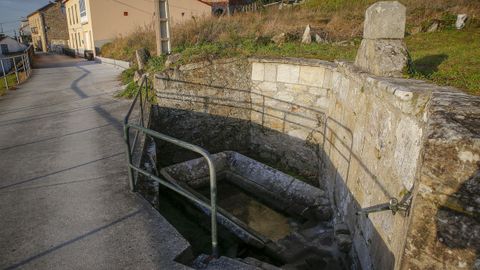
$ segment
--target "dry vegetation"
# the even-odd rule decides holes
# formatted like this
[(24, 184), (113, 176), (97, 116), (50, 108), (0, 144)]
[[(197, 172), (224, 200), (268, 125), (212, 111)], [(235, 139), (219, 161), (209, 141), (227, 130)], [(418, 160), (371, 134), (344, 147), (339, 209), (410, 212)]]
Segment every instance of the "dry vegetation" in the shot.
[[(215, 43), (238, 44), (240, 40), (268, 38), (280, 33), (289, 33), (293, 36), (300, 36), (306, 25), (310, 24), (313, 30), (324, 34), (328, 40), (332, 41), (349, 39), (361, 36), (365, 9), (377, 0), (308, 0), (305, 5), (279, 10), (275, 8), (257, 13), (239, 13), (231, 17), (209, 18), (196, 19), (181, 25), (177, 25), (172, 28), (174, 47), (181, 48), (208, 43)], [(480, 1), (476, 0), (399, 0), (406, 5), (408, 11), (407, 30), (417, 27), (427, 28), (433, 21), (439, 21), (443, 25), (451, 24), (454, 19), (453, 14), (466, 13), (470, 16), (469, 24), (480, 24)], [(147, 47), (154, 53), (155, 39), (152, 27), (143, 27), (126, 37), (120, 37), (102, 48), (102, 55), (119, 59), (131, 59), (136, 48)]]
[(112, 42), (105, 44), (102, 48), (102, 55), (110, 58), (126, 60), (132, 60), (134, 56), (137, 49), (143, 48), (147, 48), (153, 52), (155, 48), (155, 34), (152, 26), (139, 27), (139, 28), (131, 34), (127, 36), (121, 36), (117, 38)]
[[(315, 31), (323, 32), (331, 40), (342, 40), (361, 36), (365, 9), (377, 0), (309, 0), (305, 5), (281, 10), (274, 9), (259, 13), (239, 14), (230, 18), (206, 19), (195, 21), (191, 21), (174, 29), (176, 46), (182, 46), (216, 41), (221, 42), (228, 42), (240, 37), (244, 38), (269, 37), (284, 32), (300, 35), (308, 23)], [(473, 23), (476, 17), (480, 19), (480, 1), (476, 0), (402, 0), (408, 9), (408, 29), (419, 26), (427, 27), (434, 20), (447, 23), (452, 19), (452, 14), (465, 13), (470, 14)]]
[[(326, 60), (341, 59), (353, 60), (362, 32), (365, 9), (377, 0), (307, 0), (305, 4), (281, 10), (276, 8), (254, 13), (239, 13), (229, 17), (217, 17), (196, 19), (172, 28), (174, 52), (182, 53), (182, 63), (225, 57), (258, 55), (259, 56), (284, 56), (318, 58)], [(459, 55), (463, 59), (469, 58), (468, 54), (473, 53), (470, 57), (475, 57), (479, 53), (478, 41), (474, 40), (457, 49), (449, 47), (448, 41), (435, 39), (431, 35), (424, 33), (412, 36), (408, 35), (413, 29), (425, 31), (433, 22), (439, 22), (443, 38), (457, 43), (467, 42), (465, 38), (478, 36), (480, 29), (480, 0), (400, 0), (407, 8), (407, 43), (409, 47), (414, 39), (417, 46), (411, 46), (412, 56), (424, 57), (428, 52), (428, 46), (435, 47), (437, 52), (448, 51), (449, 56), (443, 65), (447, 69), (461, 70), (457, 65), (462, 65), (455, 56)], [(120, 37), (102, 48), (102, 55), (119, 59), (132, 60), (136, 49), (146, 46), (154, 55), (155, 47), (155, 38), (152, 28), (145, 27), (126, 37)], [(343, 40), (351, 40), (346, 46), (313, 43), (308, 45), (300, 44), (299, 39), (307, 23), (311, 26), (312, 30), (332, 42)], [(474, 62), (469, 70), (473, 70), (472, 74), (462, 74), (464, 83), (455, 82), (451, 84), (473, 93), (480, 93), (480, 83), (477, 75), (480, 63)], [(428, 74), (418, 73), (413, 76), (433, 80), (438, 83), (446, 84), (452, 79), (436, 75), (450, 72), (450, 70), (441, 70), (442, 63), (434, 63), (441, 69), (432, 73), (426, 62), (422, 62), (421, 72), (427, 64)], [(458, 13), (465, 13), (469, 15), (466, 30), (460, 31), (452, 30)], [(280, 33), (287, 33), (290, 39), (281, 46), (272, 43), (270, 38)], [(151, 60), (151, 69), (155, 71), (163, 68), (164, 57)], [(428, 42), (422, 46), (422, 41)]]

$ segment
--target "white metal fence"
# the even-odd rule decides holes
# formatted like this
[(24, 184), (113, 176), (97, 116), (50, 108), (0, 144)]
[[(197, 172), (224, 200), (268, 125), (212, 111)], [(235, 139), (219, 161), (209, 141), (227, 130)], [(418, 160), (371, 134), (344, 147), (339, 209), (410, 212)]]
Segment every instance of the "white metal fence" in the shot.
[(0, 79), (2, 82), (5, 89), (9, 89), (27, 80), (31, 75), (31, 58), (33, 51), (31, 46), (21, 53), (7, 56), (0, 57)]

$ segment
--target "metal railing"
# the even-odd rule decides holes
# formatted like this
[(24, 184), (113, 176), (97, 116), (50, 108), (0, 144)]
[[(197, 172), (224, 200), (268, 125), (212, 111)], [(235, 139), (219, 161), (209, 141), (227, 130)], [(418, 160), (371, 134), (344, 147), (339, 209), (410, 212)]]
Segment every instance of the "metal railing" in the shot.
[[(2, 80), (6, 90), (8, 90), (14, 86), (19, 84), (27, 80), (31, 75), (31, 63), (30, 56), (32, 48), (30, 45), (26, 50), (19, 54), (7, 56), (0, 58), (0, 80)], [(13, 78), (14, 77), (16, 82), (9, 83), (9, 78)]]
[[(126, 144), (126, 150), (128, 165), (128, 173), (130, 188), (132, 192), (136, 192), (136, 185), (135, 172), (143, 175), (198, 204), (209, 209), (211, 218), (212, 250), (212, 256), (219, 257), (217, 234), (217, 197), (216, 170), (210, 153), (206, 150), (200, 147), (152, 130), (145, 126), (144, 115), (145, 111), (145, 107), (148, 103), (148, 95), (149, 87), (148, 78), (144, 75), (141, 79), (141, 83), (138, 91), (124, 119), (124, 137)], [(209, 204), (198, 198), (188, 191), (181, 187), (159, 177), (133, 164), (133, 155), (140, 133), (151, 136), (153, 138), (167, 142), (197, 153), (206, 159), (209, 167), (210, 187), (210, 204)], [(138, 124), (130, 123), (130, 117), (138, 101), (140, 113)], [(131, 142), (130, 131), (135, 129), (135, 134)]]

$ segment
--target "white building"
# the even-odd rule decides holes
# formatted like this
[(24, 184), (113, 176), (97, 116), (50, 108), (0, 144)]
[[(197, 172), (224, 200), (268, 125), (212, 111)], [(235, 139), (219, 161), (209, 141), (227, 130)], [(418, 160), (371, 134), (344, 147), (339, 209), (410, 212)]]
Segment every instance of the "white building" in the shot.
[(0, 55), (6, 55), (24, 51), (27, 47), (27, 46), (8, 36), (0, 36)]
[[(27, 46), (10, 37), (6, 36), (0, 36), (0, 59), (6, 58), (10, 55), (14, 54), (19, 53), (27, 49)], [(11, 59), (6, 60), (2, 60), (2, 61), (5, 71), (9, 71), (12, 66), (12, 62)], [(0, 73), (2, 73), (1, 67), (1, 63), (0, 66)]]

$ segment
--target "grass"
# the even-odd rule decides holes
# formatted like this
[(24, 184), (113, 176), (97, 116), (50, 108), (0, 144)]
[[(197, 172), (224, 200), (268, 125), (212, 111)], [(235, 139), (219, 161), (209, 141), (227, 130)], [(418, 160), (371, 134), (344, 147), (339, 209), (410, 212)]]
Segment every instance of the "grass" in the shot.
[[(9, 88), (10, 89), (11, 89), (17, 85), (17, 81), (16, 76), (15, 74), (9, 74), (11, 75), (7, 75), (7, 80)], [(0, 96), (6, 95), (7, 91), (5, 84), (4, 77), (0, 77)]]
[[(125, 89), (124, 89), (116, 94), (115, 96), (121, 98), (131, 99), (135, 97), (138, 92), (140, 88), (133, 80), (135, 71), (136, 71), (135, 68), (130, 68), (125, 70), (120, 74), (119, 79), (122, 83), (124, 85), (126, 85)], [(148, 91), (149, 100), (152, 104), (156, 104), (156, 99), (154, 97), (155, 95), (152, 87), (151, 84), (148, 90), (142, 90), (144, 91)]]
[(139, 88), (135, 82), (133, 81), (135, 70), (134, 68), (130, 68), (125, 70), (120, 74), (119, 78), (123, 85), (126, 85), (125, 89), (120, 92), (116, 94), (116, 97), (119, 97), (131, 99), (131, 98), (135, 97), (136, 93), (137, 93)]
[(437, 84), (453, 86), (461, 89), (468, 93), (475, 95), (480, 95), (480, 29), (465, 30), (467, 31), (448, 30), (432, 33), (424, 33), (408, 37), (406, 41), (415, 65), (416, 73), (411, 76), (413, 77), (432, 81)]

